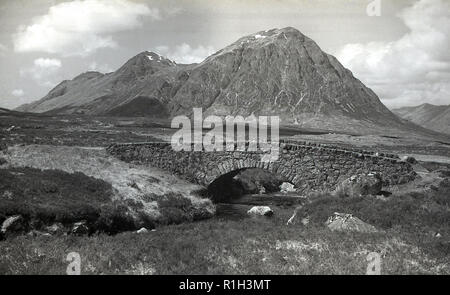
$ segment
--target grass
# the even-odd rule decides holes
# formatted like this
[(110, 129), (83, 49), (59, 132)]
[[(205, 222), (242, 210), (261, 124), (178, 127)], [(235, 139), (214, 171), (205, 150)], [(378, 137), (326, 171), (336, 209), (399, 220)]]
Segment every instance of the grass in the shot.
[(213, 212), (213, 206), (211, 202), (201, 197), (196, 197), (193, 192), (201, 187), (178, 178), (168, 173), (155, 168), (143, 165), (135, 165), (123, 162), (109, 155), (102, 149), (91, 149), (76, 147), (31, 145), (33, 146), (19, 146), (11, 147), (5, 157), (11, 167), (31, 167), (52, 170), (59, 170), (71, 173), (78, 171), (86, 175), (100, 179), (112, 185), (115, 200), (123, 202), (137, 214), (143, 214), (156, 220), (162, 215), (159, 211), (157, 201), (167, 195), (173, 194), (182, 195), (192, 203), (193, 209)]
[(170, 193), (158, 199), (158, 207), (162, 217), (159, 223), (164, 225), (173, 224), (179, 224), (185, 222), (190, 222), (205, 219), (211, 218), (213, 215), (206, 210), (194, 207), (190, 199), (186, 198), (180, 194)]
[(22, 215), (31, 219), (38, 217), (44, 221), (53, 221), (70, 222), (79, 217), (89, 219), (99, 211), (101, 206), (111, 203), (112, 188), (110, 184), (100, 180), (89, 177), (81, 173), (75, 173), (71, 174), (56, 170), (47, 170), (43, 171), (31, 168), (0, 169), (0, 192), (3, 192), (2, 202), (0, 204), (0, 216), (3, 217), (18, 214)]
[(211, 211), (204, 206), (192, 203), (198, 199), (191, 199), (179, 193), (169, 192), (162, 195), (156, 195), (148, 201), (156, 203), (159, 215), (148, 214), (142, 201), (134, 199), (117, 199), (112, 185), (102, 180), (91, 177), (79, 172), (70, 173), (59, 170), (42, 170), (28, 167), (26, 168), (14, 168), (0, 169), (0, 225), (6, 218), (16, 215), (21, 215), (25, 220), (28, 226), (21, 231), (40, 230), (54, 223), (61, 223), (68, 228), (75, 222), (86, 221), (92, 233), (97, 232), (103, 232), (109, 234), (116, 234), (120, 232), (137, 230), (143, 227), (150, 229), (154, 228), (156, 224), (176, 224), (209, 218), (213, 216)]
[(13, 215), (20, 215), (25, 218), (30, 229), (40, 229), (53, 223), (59, 222), (65, 225), (84, 220), (89, 224), (91, 228), (102, 232), (113, 233), (136, 228), (127, 206), (112, 200), (112, 186), (104, 181), (90, 177), (78, 172), (74, 173), (68, 173), (57, 170), (42, 170), (31, 168), (11, 168), (9, 169), (0, 169), (0, 222)]
[[(408, 194), (395, 196), (386, 202), (375, 197), (357, 198), (339, 198), (322, 195), (305, 205), (302, 212), (310, 217), (310, 223), (304, 227), (300, 222), (287, 226), (286, 222), (293, 212), (293, 208), (274, 208), (275, 214), (272, 218), (248, 218), (231, 219), (218, 217), (204, 221), (157, 227), (156, 231), (145, 234), (123, 233), (113, 236), (101, 234), (88, 237), (43, 237), (33, 238), (25, 236), (15, 238), (0, 243), (0, 274), (64, 274), (67, 266), (65, 258), (69, 252), (76, 251), (82, 256), (82, 273), (87, 274), (365, 274), (367, 267), (367, 255), (371, 252), (378, 252), (382, 258), (382, 274), (450, 274), (450, 253), (448, 197), (448, 181), (428, 194)], [(332, 232), (323, 224), (334, 211), (349, 212), (383, 230), (379, 233), (373, 234)], [(164, 200), (169, 207), (184, 201), (172, 196)], [(433, 235), (438, 231), (442, 234), (440, 239)], [(433, 217), (437, 211), (441, 212), (438, 219)]]
[[(386, 232), (396, 232), (396, 235), (405, 239), (412, 245), (419, 247), (425, 252), (436, 257), (450, 257), (450, 181), (447, 179), (425, 191), (418, 191), (394, 195), (384, 200), (374, 197), (338, 197), (327, 194), (320, 195), (312, 202), (305, 205), (299, 213), (300, 216), (308, 216), (313, 224), (319, 225), (335, 212), (349, 213)], [(435, 234), (440, 234), (443, 238), (436, 238)]]
[(413, 230), (419, 227), (433, 229), (443, 231), (449, 230), (448, 224), (450, 224), (450, 182), (448, 180), (441, 182), (440, 187), (434, 187), (428, 193), (418, 192), (414, 192), (392, 196), (383, 201), (374, 197), (342, 197), (326, 194), (316, 198), (312, 203), (306, 205), (303, 209), (303, 214), (308, 215), (312, 221), (319, 222), (330, 216), (335, 212), (341, 212), (350, 213), (356, 215), (367, 222), (382, 229), (389, 229), (395, 226), (408, 227)]
[[(119, 128), (114, 126), (121, 120), (118, 118), (95, 118), (87, 116), (82, 116), (70, 115), (66, 116), (28, 115), (20, 114), (16, 115), (0, 114), (0, 151), (8, 146), (20, 144), (35, 144), (65, 146), (91, 146), (100, 147), (119, 142), (132, 142), (159, 141), (157, 139), (148, 134), (149, 128), (153, 128), (158, 129), (160, 125), (148, 123), (137, 126), (131, 126)], [(13, 130), (7, 131), (11, 126), (16, 126)]]
[(68, 253), (74, 251), (80, 253), (82, 260), (82, 273), (87, 274), (324, 274), (364, 274), (367, 266), (366, 257), (369, 252), (378, 252), (383, 256), (382, 274), (450, 273), (448, 257), (443, 256), (435, 258), (424, 253), (422, 249), (399, 238), (395, 232), (374, 235), (342, 233), (332, 232), (323, 227), (287, 226), (276, 220), (257, 220), (233, 221), (216, 219), (201, 222), (163, 227), (147, 234), (124, 233), (115, 236), (73, 237), (40, 238), (20, 237), (3, 243), (0, 247), (0, 274), (64, 274), (67, 264), (64, 260)]
[[(153, 219), (144, 216), (140, 219), (150, 227), (156, 226), (156, 231), (143, 234), (121, 231), (139, 228), (128, 218), (127, 209), (139, 211), (143, 204), (131, 198), (117, 205), (112, 201), (110, 184), (80, 173), (69, 173), (52, 170), (43, 171), (30, 168), (9, 168), (0, 170), (0, 215), (23, 214), (29, 219), (37, 217), (47, 221), (89, 219), (98, 228), (98, 233), (82, 237), (70, 236), (32, 237), (24, 235), (10, 238), (0, 242), (0, 274), (64, 274), (67, 266), (65, 259), (68, 253), (75, 251), (82, 256), (82, 273), (87, 274), (364, 274), (367, 267), (367, 255), (371, 252), (378, 252), (382, 257), (382, 274), (450, 274), (450, 184), (448, 180), (432, 183), (428, 189), (420, 189), (406, 193), (395, 193), (388, 198), (335, 196), (325, 193), (313, 195), (298, 214), (297, 224), (287, 226), (286, 222), (293, 213), (294, 208), (274, 207), (275, 215), (271, 218), (259, 218), (237, 217), (232, 219), (227, 216), (194, 222), (182, 223), (202, 219), (203, 213), (195, 210), (194, 199), (187, 199), (177, 192), (168, 192), (163, 195), (146, 194), (142, 199), (151, 202), (155, 202), (162, 215), (159, 223), (153, 224)], [(347, 233), (332, 232), (323, 223), (335, 212), (350, 213), (381, 230), (375, 234)], [(298, 221), (308, 215), (310, 222), (306, 227)]]

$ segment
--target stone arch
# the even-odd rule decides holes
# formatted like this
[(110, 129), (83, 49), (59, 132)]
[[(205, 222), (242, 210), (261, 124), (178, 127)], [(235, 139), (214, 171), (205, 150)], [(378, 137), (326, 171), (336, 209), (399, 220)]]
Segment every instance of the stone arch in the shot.
[(292, 170), (292, 169), (281, 162), (273, 163), (265, 163), (257, 160), (249, 159), (244, 160), (240, 159), (230, 159), (218, 163), (217, 168), (212, 170), (204, 179), (198, 179), (197, 182), (206, 186), (207, 187), (220, 177), (232, 172), (247, 169), (257, 168), (265, 170), (271, 173), (280, 175), (284, 177), (288, 181), (293, 184), (297, 186), (299, 183), (300, 178)]

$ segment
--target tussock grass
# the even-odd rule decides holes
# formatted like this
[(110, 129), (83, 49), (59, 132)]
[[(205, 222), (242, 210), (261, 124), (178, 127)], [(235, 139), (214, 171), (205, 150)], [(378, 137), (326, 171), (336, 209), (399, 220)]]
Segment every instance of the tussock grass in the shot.
[(191, 200), (187, 198), (180, 194), (173, 193), (169, 193), (158, 199), (158, 207), (161, 213), (161, 218), (159, 222), (161, 224), (179, 224), (185, 222), (190, 222), (210, 218), (214, 215), (208, 210), (203, 208), (194, 206)]
[(32, 145), (30, 146), (15, 146), (10, 148), (6, 156), (11, 167), (22, 167), (27, 166), (41, 169), (60, 170), (70, 173), (79, 172), (89, 176), (104, 180), (112, 185), (114, 199), (121, 203), (128, 202), (132, 208), (143, 205), (144, 207), (138, 210), (153, 220), (158, 220), (162, 215), (158, 208), (158, 200), (167, 195), (174, 194), (181, 195), (190, 201), (196, 210), (204, 210), (214, 213), (214, 207), (211, 201), (197, 196), (192, 192), (202, 187), (190, 183), (153, 167), (142, 165), (135, 165), (123, 162), (107, 154), (105, 150), (100, 149), (60, 146), (42, 146)]
[(367, 255), (371, 252), (378, 252), (382, 257), (382, 274), (450, 274), (448, 256), (429, 254), (394, 230), (378, 234), (339, 233), (333, 232), (322, 226), (311, 225), (306, 227), (299, 225), (287, 226), (283, 223), (290, 210), (277, 210), (276, 214), (280, 217), (257, 219), (233, 220), (215, 219), (188, 224), (165, 226), (147, 234), (124, 233), (114, 236), (98, 235), (90, 237), (70, 237), (32, 238), (24, 236), (2, 242), (0, 246), (0, 273), (7, 274), (21, 273), (30, 274), (37, 273), (64, 274), (67, 266), (64, 260), (67, 254), (72, 251), (80, 253), (82, 260), (82, 273), (87, 274), (365, 274), (367, 266)]
[(93, 232), (99, 231), (111, 234), (127, 230), (132, 230), (137, 227), (128, 207), (117, 201), (113, 200), (112, 186), (104, 181), (90, 177), (78, 172), (72, 174), (56, 170), (42, 170), (31, 168), (13, 168), (11, 169), (0, 169), (0, 222), (13, 215), (21, 215), (27, 221), (28, 229), (39, 229), (57, 222), (67, 226), (75, 222), (86, 221)]
[(53, 222), (57, 221), (66, 223), (80, 220), (81, 219), (92, 221), (97, 218), (102, 206), (110, 205), (112, 201), (112, 189), (111, 185), (105, 182), (85, 175), (81, 173), (75, 173), (71, 174), (56, 170), (50, 170), (42, 171), (38, 169), (28, 168), (14, 168), (12, 169), (0, 169), (0, 218), (18, 214), (30, 219), (37, 219), (45, 223)]
[[(448, 220), (448, 182), (442, 182), (434, 190), (424, 193), (396, 195), (384, 201), (375, 197), (357, 198), (339, 198), (325, 193), (316, 195), (315, 199), (305, 205), (299, 215), (310, 216), (310, 223), (306, 225), (299, 223), (287, 226), (286, 222), (293, 213), (294, 208), (273, 208), (276, 214), (271, 218), (259, 217), (233, 219), (215, 218), (205, 221), (156, 227), (156, 231), (145, 234), (123, 233), (112, 236), (101, 234), (88, 237), (77, 237), (67, 236), (34, 238), (23, 236), (0, 242), (0, 274), (64, 274), (67, 266), (64, 259), (69, 252), (76, 251), (82, 256), (82, 273), (87, 274), (365, 274), (368, 265), (367, 256), (371, 251), (381, 255), (381, 274), (450, 274), (450, 224)], [(350, 213), (384, 230), (375, 234), (332, 232), (323, 224), (334, 211)], [(159, 202), (160, 207), (181, 209), (190, 206), (186, 200), (174, 194), (167, 196)], [(441, 234), (440, 239), (435, 236), (436, 232)]]
[(121, 200), (116, 198), (114, 189), (111, 184), (79, 172), (69, 173), (58, 170), (43, 170), (23, 167), (25, 168), (16, 168), (0, 169), (0, 225), (8, 216), (21, 215), (29, 226), (24, 231), (41, 229), (54, 223), (61, 223), (69, 228), (73, 222), (86, 221), (92, 233), (99, 232), (114, 234), (125, 231), (131, 231), (144, 227), (148, 229), (154, 228), (156, 224), (176, 224), (210, 218), (214, 215), (206, 205), (202, 206), (199, 200), (194, 204), (192, 200), (178, 193), (168, 193), (161, 196), (149, 196), (157, 205), (159, 215), (155, 216), (146, 212), (144, 203), (140, 200), (132, 199)]
[(444, 231), (448, 229), (448, 224), (450, 224), (450, 181), (444, 180), (437, 186), (428, 191), (418, 191), (395, 195), (385, 199), (369, 196), (363, 197), (347, 196), (343, 197), (338, 194), (326, 193), (316, 193), (310, 202), (304, 206), (302, 210), (304, 214), (308, 215), (313, 222), (319, 223), (324, 221), (335, 212), (343, 212), (352, 214), (375, 226), (383, 229), (387, 229), (395, 227), (409, 228), (413, 230), (419, 228), (426, 228)]

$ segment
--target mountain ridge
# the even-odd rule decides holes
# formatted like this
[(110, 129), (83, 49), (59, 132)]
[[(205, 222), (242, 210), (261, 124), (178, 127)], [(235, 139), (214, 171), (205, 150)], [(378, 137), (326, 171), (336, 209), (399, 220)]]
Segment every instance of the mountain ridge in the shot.
[[(272, 29), (245, 36), (208, 57), (202, 63), (185, 65), (174, 62), (156, 53), (147, 51), (140, 53), (129, 60), (116, 71), (111, 73), (86, 72), (69, 81), (63, 81), (40, 100), (17, 108), (24, 111), (58, 114), (67, 114), (76, 113), (93, 115), (138, 116), (156, 116), (170, 118), (177, 115), (191, 115), (193, 107), (203, 107), (205, 115), (278, 115), (284, 124), (295, 124), (305, 127), (369, 129), (373, 127), (392, 126), (403, 127), (403, 122), (383, 105), (375, 93), (359, 80), (334, 57), (322, 51), (316, 43), (295, 28), (288, 27), (283, 29)], [(137, 114), (132, 110), (140, 110)]]
[(417, 106), (404, 107), (395, 109), (394, 108), (393, 112), (402, 118), (406, 120), (414, 123), (423, 127), (434, 131), (443, 133), (450, 134), (450, 105), (434, 105), (427, 103), (425, 103)]

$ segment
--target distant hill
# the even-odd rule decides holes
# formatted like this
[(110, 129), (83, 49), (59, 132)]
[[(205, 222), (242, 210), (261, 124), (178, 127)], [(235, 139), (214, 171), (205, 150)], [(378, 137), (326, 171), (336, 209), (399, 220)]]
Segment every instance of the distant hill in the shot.
[(382, 104), (376, 94), (357, 79), (332, 56), (323, 52), (315, 42), (297, 30), (291, 27), (282, 29), (273, 29), (246, 36), (212, 55), (199, 64), (184, 65), (178, 64), (153, 52), (143, 52), (132, 58), (116, 71), (108, 74), (93, 72), (84, 73), (69, 81), (63, 81), (40, 100), (17, 108), (22, 111), (56, 114), (78, 114), (128, 116), (146, 116), (168, 118), (181, 114), (191, 115), (193, 107), (202, 107), (206, 115), (278, 115), (284, 125), (296, 125), (306, 128), (378, 132), (395, 129), (404, 129), (407, 124), (396, 116)]
[(11, 110), (5, 108), (1, 108), (0, 106), (0, 114), (5, 115), (15, 115), (22, 114), (22, 113), (17, 111)]
[(426, 128), (435, 131), (450, 134), (450, 105), (445, 106), (445, 105), (442, 106), (432, 105), (428, 103), (413, 107), (405, 107), (393, 110), (393, 112), (400, 116), (402, 118), (409, 121)]

